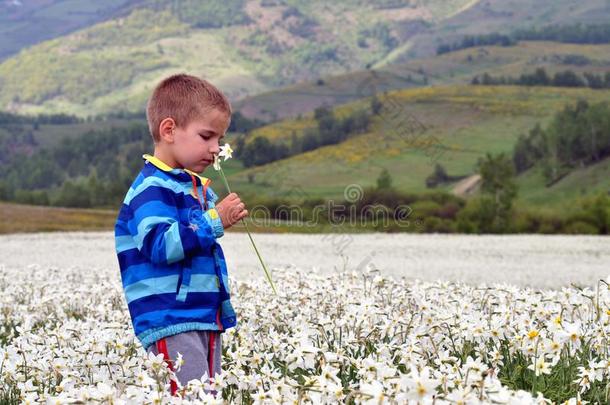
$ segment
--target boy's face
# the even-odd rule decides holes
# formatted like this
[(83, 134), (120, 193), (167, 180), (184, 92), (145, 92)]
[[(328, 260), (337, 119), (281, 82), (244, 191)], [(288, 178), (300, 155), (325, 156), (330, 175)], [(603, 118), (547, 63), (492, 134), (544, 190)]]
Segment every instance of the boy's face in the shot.
[(212, 164), (214, 159), (214, 155), (220, 152), (219, 144), (223, 141), (224, 135), (229, 126), (230, 118), (228, 114), (217, 109), (212, 110), (193, 120), (183, 128), (176, 126), (174, 130), (173, 142), (170, 146), (175, 162), (178, 166), (199, 173)]

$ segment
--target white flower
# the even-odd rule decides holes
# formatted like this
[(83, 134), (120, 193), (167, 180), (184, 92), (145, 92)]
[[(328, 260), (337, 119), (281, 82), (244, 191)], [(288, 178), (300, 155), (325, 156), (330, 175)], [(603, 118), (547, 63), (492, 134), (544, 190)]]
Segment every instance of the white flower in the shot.
[(451, 401), (451, 403), (460, 404), (475, 404), (480, 402), (476, 397), (476, 395), (472, 395), (472, 389), (469, 387), (461, 387), (454, 390), (447, 396), (447, 400)]
[(218, 155), (220, 157), (224, 157), (224, 161), (225, 161), (230, 158), (232, 158), (232, 154), (233, 150), (228, 143), (225, 143), (225, 145), (221, 147), (220, 146), (220, 151)]
[[(326, 273), (294, 267), (273, 269), (282, 282), (282, 296), (270, 295), (264, 277), (229, 280), (235, 294), (234, 309), (240, 318), (237, 327), (228, 329), (223, 336), (222, 372), (208, 381), (207, 374), (186, 384), (183, 398), (170, 396), (170, 378), (175, 377), (161, 354), (147, 353), (134, 335), (120, 279), (111, 266), (83, 272), (83, 266), (24, 266), (6, 267), (0, 262), (0, 277), (5, 293), (0, 298), (0, 311), (8, 321), (0, 324), (4, 345), (0, 350), (0, 380), (20, 393), (19, 403), (94, 403), (132, 404), (223, 403), (222, 395), (237, 403), (246, 398), (261, 403), (333, 403), (349, 401), (356, 403), (475, 404), (499, 403), (509, 405), (551, 403), (536, 391), (534, 395), (502, 385), (498, 374), (513, 366), (511, 359), (520, 355), (537, 376), (553, 374), (557, 364), (574, 364), (576, 398), (560, 398), (556, 403), (580, 403), (580, 393), (606, 386), (610, 380), (610, 361), (607, 357), (608, 318), (591, 316), (600, 308), (610, 308), (610, 290), (603, 289), (597, 297), (591, 289), (536, 290), (507, 285), (471, 285), (447, 281), (429, 282), (393, 278), (386, 274), (351, 271)], [(62, 237), (52, 236), (52, 248), (44, 255), (52, 260), (64, 253), (56, 247)], [(97, 248), (86, 239), (82, 241), (87, 259), (95, 263)], [(184, 359), (178, 354), (174, 366), (184, 369)], [(363, 274), (367, 278), (365, 295), (362, 283)], [(74, 310), (87, 307), (86, 316)], [(36, 236), (37, 245), (46, 237)], [(370, 289), (369, 279), (378, 284)], [(67, 250), (66, 257), (78, 256)], [(467, 353), (467, 360), (457, 354)]]
[(424, 367), (420, 374), (415, 366), (411, 366), (411, 373), (403, 378), (402, 385), (407, 387), (408, 389), (407, 397), (414, 400), (419, 401), (430, 398), (436, 394), (436, 387), (439, 385), (438, 381), (430, 377), (430, 368)]
[(175, 360), (176, 372), (180, 371), (181, 367), (183, 366), (185, 361), (184, 362), (183, 355), (179, 352), (177, 352), (177, 359)]
[(573, 381), (574, 383), (578, 383), (580, 387), (579, 392), (582, 393), (590, 389), (590, 384), (594, 381), (596, 377), (596, 373), (594, 371), (587, 369), (582, 366), (577, 367), (579, 371), (578, 378)]
[(220, 164), (218, 159), (218, 155), (214, 155), (214, 157), (213, 168), (218, 171), (220, 170)]
[(360, 386), (360, 391), (368, 397), (365, 403), (376, 404), (380, 404), (385, 398), (384, 389), (382, 384), (378, 380), (374, 380), (370, 383), (365, 383)]
[(570, 344), (570, 348), (572, 352), (577, 349), (581, 347), (581, 336), (582, 338), (581, 330), (581, 326), (579, 322), (574, 323), (566, 323), (561, 331), (557, 332), (557, 336), (561, 342), (567, 342)]
[(465, 364), (464, 365), (464, 369), (475, 373), (476, 374), (481, 374), (487, 368), (480, 358), (473, 359), (471, 356), (468, 356)]
[(549, 365), (545, 360), (544, 356), (540, 356), (538, 359), (534, 358), (532, 360), (532, 364), (530, 364), (527, 368), (534, 371), (536, 376), (538, 376), (541, 374), (550, 374), (551, 372), (551, 368), (550, 370)]
[(332, 384), (340, 385), (342, 383), (337, 376), (339, 370), (327, 364), (322, 367), (319, 377), (318, 375), (318, 380), (320, 387), (325, 388)]
[(218, 171), (220, 170), (220, 166), (219, 157), (224, 157), (224, 161), (229, 160), (227, 159), (232, 158), (232, 154), (233, 150), (228, 143), (225, 143), (224, 145), (220, 147), (220, 151), (219, 153), (214, 155), (214, 160), (213, 165), (214, 169)]
[(94, 395), (96, 398), (102, 401), (110, 401), (113, 399), (114, 395), (114, 391), (110, 386), (105, 383), (99, 382), (96, 387), (96, 391)]
[(141, 372), (137, 374), (136, 379), (139, 385), (143, 387), (147, 387), (151, 386), (155, 384), (155, 380), (150, 377), (146, 372)]

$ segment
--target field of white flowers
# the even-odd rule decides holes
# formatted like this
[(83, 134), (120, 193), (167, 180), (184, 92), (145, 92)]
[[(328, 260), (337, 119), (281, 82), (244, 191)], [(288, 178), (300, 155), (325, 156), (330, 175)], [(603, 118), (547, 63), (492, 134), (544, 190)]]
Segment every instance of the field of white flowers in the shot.
[[(325, 263), (294, 266), (274, 267), (274, 278), (280, 294), (274, 297), (262, 276), (249, 279), (238, 275), (231, 280), (234, 306), (238, 315), (238, 328), (229, 329), (223, 338), (223, 373), (215, 381), (191, 381), (181, 398), (169, 396), (169, 375), (160, 358), (148, 357), (133, 336), (116, 266), (109, 261), (100, 266), (91, 266), (90, 258), (108, 254), (107, 234), (73, 235), (9, 236), (0, 238), (4, 247), (0, 262), (0, 285), (3, 292), (0, 304), (0, 403), (186, 403), (192, 401), (250, 403), (372, 403), (468, 404), (487, 403), (512, 404), (586, 401), (607, 404), (610, 397), (610, 292), (605, 273), (588, 286), (538, 290), (506, 284), (491, 284), (493, 278), (482, 276), (479, 283), (464, 284), (456, 281), (423, 281), (388, 276), (370, 262), (358, 271), (348, 266), (324, 272)], [(603, 247), (595, 253), (579, 252), (593, 262), (609, 253)], [(574, 279), (581, 284), (576, 263), (572, 263)], [(220, 391), (216, 398), (207, 393), (211, 388)]]

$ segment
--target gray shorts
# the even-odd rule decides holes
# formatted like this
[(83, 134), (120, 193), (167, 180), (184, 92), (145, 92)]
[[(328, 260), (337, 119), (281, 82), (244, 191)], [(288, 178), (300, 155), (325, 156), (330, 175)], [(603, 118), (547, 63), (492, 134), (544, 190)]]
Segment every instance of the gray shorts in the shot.
[[(174, 369), (175, 360), (179, 352), (181, 353), (184, 363), (181, 367), (180, 371), (175, 372), (177, 378), (184, 387), (191, 379), (200, 379), (207, 373), (209, 377), (221, 373), (222, 333), (215, 331), (201, 331), (196, 330), (181, 333), (163, 338), (148, 347), (147, 352), (152, 352), (156, 355), (162, 352), (168, 356)], [(172, 394), (174, 394), (175, 388), (172, 383)]]

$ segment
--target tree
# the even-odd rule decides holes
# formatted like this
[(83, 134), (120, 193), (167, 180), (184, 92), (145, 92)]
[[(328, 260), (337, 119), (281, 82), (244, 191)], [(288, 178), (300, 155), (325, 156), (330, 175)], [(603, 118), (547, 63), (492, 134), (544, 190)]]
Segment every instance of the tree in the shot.
[(515, 170), (518, 174), (523, 172), (527, 170), (533, 166), (535, 162), (532, 156), (532, 147), (530, 138), (523, 135), (520, 135), (515, 145), (513, 153), (513, 162)]
[(305, 131), (305, 135), (304, 133), (301, 144), (301, 151), (306, 152), (315, 149), (319, 147), (319, 140), (318, 131), (314, 129), (310, 129)]
[(543, 68), (538, 68), (532, 76), (533, 78), (534, 85), (538, 85), (545, 86), (549, 85), (551, 80), (548, 75), (545, 69)]
[(480, 223), (480, 229), (485, 232), (503, 232), (507, 231), (510, 224), (510, 219), (512, 215), (512, 207), (513, 201), (517, 195), (517, 187), (514, 181), (514, 169), (510, 158), (503, 153), (496, 155), (492, 155), (488, 153), (485, 158), (479, 161), (478, 167), (482, 180), (481, 190), (483, 195), (481, 201), (482, 206), (486, 212), (490, 213), (490, 223)]
[(570, 70), (565, 71), (556, 73), (553, 79), (553, 85), (559, 87), (585, 87), (584, 81), (574, 72)]
[(317, 107), (314, 111), (314, 118), (318, 121), (325, 117), (332, 116), (332, 111), (328, 108), (325, 106), (319, 106), (321, 107)]
[(383, 107), (383, 104), (376, 95), (374, 95), (371, 100), (371, 110), (374, 115), (378, 115), (381, 111)]
[(377, 179), (377, 188), (378, 190), (385, 189), (392, 189), (392, 179), (390, 174), (386, 168), (384, 168), (381, 172)]
[(431, 188), (436, 187), (438, 184), (446, 182), (451, 179), (447, 173), (445, 168), (441, 164), (437, 163), (435, 166), (434, 171), (431, 175), (426, 178), (426, 187)]
[(589, 212), (591, 216), (594, 220), (595, 224), (598, 228), (600, 234), (608, 234), (610, 231), (610, 200), (607, 195), (603, 194), (598, 194), (595, 198), (591, 204), (587, 207)]
[(12, 197), (12, 191), (8, 184), (8, 182), (4, 180), (0, 180), (0, 201), (7, 201), (11, 199)]
[(481, 82), (484, 85), (491, 85), (495, 84), (494, 80), (493, 79), (489, 73), (485, 72), (482, 77)]
[(584, 75), (589, 87), (595, 89), (600, 89), (604, 88), (604, 78), (595, 74), (589, 72), (585, 72)]
[(229, 132), (239, 132), (243, 133), (248, 132), (256, 128), (263, 126), (265, 122), (258, 119), (250, 119), (246, 117), (239, 111), (235, 111), (232, 115), (230, 125), (228, 129)]
[(67, 180), (63, 184), (60, 190), (58, 198), (54, 205), (69, 207), (87, 208), (91, 206), (91, 202), (89, 190), (83, 182), (78, 182)]
[(289, 147), (290, 153), (291, 155), (295, 155), (299, 153), (301, 150), (301, 144), (299, 139), (296, 133), (293, 129), (291, 132), (290, 149)]

